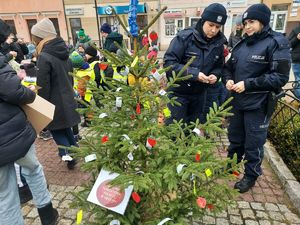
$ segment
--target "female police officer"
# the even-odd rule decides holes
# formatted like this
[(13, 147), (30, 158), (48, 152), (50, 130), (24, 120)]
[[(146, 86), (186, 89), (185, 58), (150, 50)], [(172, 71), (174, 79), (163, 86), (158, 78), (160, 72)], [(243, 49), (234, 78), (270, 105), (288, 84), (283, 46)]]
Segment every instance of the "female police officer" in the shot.
[(202, 116), (205, 104), (206, 96), (206, 89), (210, 84), (214, 84), (221, 75), (224, 60), (223, 55), (224, 48), (223, 45), (226, 41), (225, 37), (221, 32), (221, 27), (225, 24), (227, 17), (225, 7), (218, 3), (213, 3), (205, 8), (200, 19), (197, 23), (195, 27), (188, 28), (178, 33), (176, 37), (172, 41), (164, 57), (164, 66), (167, 67), (173, 65), (172, 70), (167, 72), (167, 76), (168, 78), (172, 77), (172, 71), (178, 73), (194, 55), (195, 59), (185, 72), (185, 75), (189, 74), (193, 77), (179, 83), (180, 87), (172, 88), (173, 92), (170, 97), (176, 96), (177, 97), (176, 101), (182, 104), (179, 106), (168, 105), (171, 112), (171, 117), (166, 120), (166, 124), (171, 124), (174, 119), (178, 121), (182, 119), (184, 123), (194, 122), (198, 118)]
[(255, 185), (256, 180), (262, 173), (261, 165), (264, 151), (263, 146), (266, 140), (268, 127), (271, 113), (273, 109), (268, 108), (271, 98), (267, 98), (272, 93), (278, 93), (283, 85), (289, 80), (290, 60), (291, 62), (288, 41), (283, 35), (273, 31), (269, 26), (271, 11), (265, 4), (254, 4), (247, 9), (243, 15), (243, 20), (245, 32), (245, 38), (236, 45), (233, 49), (231, 57), (225, 66), (224, 73), (226, 81), (226, 88), (231, 91), (234, 98), (232, 103), (234, 116), (230, 118), (230, 123), (228, 131), (228, 135), (230, 143), (228, 150), (228, 157), (232, 158), (236, 152), (238, 161), (246, 160), (244, 177), (240, 181), (235, 184), (234, 188), (239, 190), (242, 193), (246, 192)]

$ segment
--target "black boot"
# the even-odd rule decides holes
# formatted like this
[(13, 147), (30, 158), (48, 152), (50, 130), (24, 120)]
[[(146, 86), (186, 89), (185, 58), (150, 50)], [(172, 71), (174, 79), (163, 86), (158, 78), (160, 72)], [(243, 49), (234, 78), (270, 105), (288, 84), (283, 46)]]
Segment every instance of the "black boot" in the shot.
[(75, 167), (77, 163), (78, 162), (74, 159), (72, 160), (67, 162), (67, 166), (69, 170), (73, 170)]
[(38, 208), (38, 214), (39, 214), (42, 225), (55, 225), (58, 221), (57, 222), (59, 215), (57, 210), (53, 208), (51, 201), (49, 204), (42, 208)]
[(245, 193), (246, 192), (255, 185), (256, 179), (256, 177), (252, 177), (244, 175), (244, 177), (234, 185), (234, 189), (239, 189), (237, 190), (241, 193)]
[(28, 185), (27, 184), (22, 187), (20, 187), (18, 188), (20, 200), (21, 204), (23, 204), (31, 200), (32, 200), (33, 197)]

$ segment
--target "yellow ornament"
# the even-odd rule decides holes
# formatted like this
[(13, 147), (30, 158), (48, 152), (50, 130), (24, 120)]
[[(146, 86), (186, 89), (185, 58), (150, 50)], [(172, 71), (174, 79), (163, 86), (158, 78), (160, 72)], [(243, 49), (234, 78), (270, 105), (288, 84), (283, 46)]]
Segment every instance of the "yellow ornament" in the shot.
[(76, 223), (77, 225), (81, 224), (83, 216), (83, 210), (79, 210), (77, 213), (77, 219)]
[(206, 176), (209, 177), (212, 175), (212, 171), (210, 169), (206, 169), (205, 172)]
[(136, 63), (137, 65), (138, 60), (138, 56), (137, 55), (131, 65), (131, 67), (135, 67)]
[(163, 109), (163, 113), (166, 118), (169, 118), (171, 115), (171, 110), (170, 112), (169, 107), (168, 109), (167, 107)]

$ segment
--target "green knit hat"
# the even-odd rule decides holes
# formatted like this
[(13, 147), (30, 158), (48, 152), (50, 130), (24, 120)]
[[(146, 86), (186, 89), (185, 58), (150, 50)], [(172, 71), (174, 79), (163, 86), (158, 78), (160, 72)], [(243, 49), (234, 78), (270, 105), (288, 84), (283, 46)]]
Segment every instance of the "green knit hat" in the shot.
[(85, 37), (86, 36), (85, 32), (83, 28), (81, 28), (78, 33), (78, 37)]
[(73, 52), (72, 53), (69, 58), (70, 58), (71, 61), (74, 68), (81, 68), (83, 66), (84, 62), (85, 62), (83, 58), (78, 52), (75, 51)]

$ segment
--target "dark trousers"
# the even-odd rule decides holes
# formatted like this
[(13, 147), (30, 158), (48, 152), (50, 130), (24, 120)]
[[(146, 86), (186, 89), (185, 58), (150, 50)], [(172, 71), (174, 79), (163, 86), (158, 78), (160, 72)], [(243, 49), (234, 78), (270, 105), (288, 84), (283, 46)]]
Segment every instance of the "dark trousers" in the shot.
[(245, 164), (245, 175), (253, 177), (257, 177), (261, 175), (262, 171), (261, 166), (264, 154), (264, 150), (263, 146), (265, 143), (267, 136), (267, 131), (269, 123), (270, 118), (266, 118), (266, 113), (264, 109), (259, 109), (248, 111), (239, 110), (234, 107), (232, 111), (234, 114), (229, 120), (228, 136), (230, 143), (228, 150), (228, 157), (232, 158), (235, 153), (237, 154), (238, 162), (239, 162), (243, 159), (247, 161)]
[(216, 83), (207, 88), (206, 102), (204, 110), (204, 114), (201, 117), (201, 121), (206, 121), (206, 116), (209, 112), (210, 107), (213, 107), (213, 103), (214, 101), (217, 105), (218, 106), (222, 105), (226, 100), (228, 97), (228, 92), (223, 83), (219, 82)]
[(178, 98), (175, 100), (181, 104), (181, 106), (174, 105), (168, 104), (168, 108), (169, 108), (171, 112), (171, 117), (167, 118), (165, 122), (167, 125), (172, 123), (174, 119), (175, 120), (178, 121), (182, 119), (184, 123), (190, 124), (188, 123), (193, 122), (194, 122), (198, 119), (200, 119), (200, 118), (203, 113), (205, 103), (205, 99), (206, 91), (202, 91), (204, 92), (200, 94), (189, 95), (175, 94), (169, 96), (171, 99), (174, 95)]
[[(53, 137), (53, 138), (57, 145), (68, 147), (74, 146), (78, 146), (74, 138), (73, 132), (71, 128), (65, 128), (67, 129), (53, 130), (50, 131)], [(67, 149), (62, 147), (60, 147), (58, 148), (59, 152), (59, 156), (61, 157), (69, 153)]]

